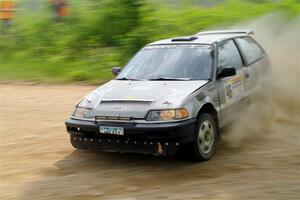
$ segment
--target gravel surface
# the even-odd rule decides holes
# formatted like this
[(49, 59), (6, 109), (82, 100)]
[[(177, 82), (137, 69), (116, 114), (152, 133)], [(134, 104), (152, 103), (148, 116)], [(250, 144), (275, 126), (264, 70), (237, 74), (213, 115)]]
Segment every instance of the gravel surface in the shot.
[(222, 142), (215, 156), (210, 161), (201, 163), (194, 163), (183, 157), (158, 157), (143, 155), (112, 153), (92, 152), (74, 150), (69, 142), (69, 137), (64, 126), (64, 120), (68, 118), (77, 100), (96, 87), (91, 86), (63, 85), (0, 84), (1, 102), (0, 112), (1, 116), (1, 150), (0, 155), (1, 170), (0, 199), (5, 200), (11, 199), (32, 200), (55, 199), (128, 200), (161, 199), (204, 199), (208, 200), (239, 199), (300, 199), (300, 135), (299, 114), (292, 117), (283, 111), (274, 110), (274, 114), (260, 124), (250, 124), (248, 129), (239, 130), (253, 132), (252, 137), (245, 137), (238, 141), (237, 145), (231, 145), (229, 138), (235, 138), (231, 133), (232, 129), (225, 131)]

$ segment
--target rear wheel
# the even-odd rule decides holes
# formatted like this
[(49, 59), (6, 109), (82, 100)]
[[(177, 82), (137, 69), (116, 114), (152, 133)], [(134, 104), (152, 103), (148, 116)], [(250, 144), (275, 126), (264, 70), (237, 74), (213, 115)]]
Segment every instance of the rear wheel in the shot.
[(201, 113), (197, 121), (196, 128), (195, 126), (194, 147), (194, 158), (198, 161), (205, 161), (210, 159), (213, 155), (216, 149), (218, 141), (218, 130), (216, 121), (213, 116), (207, 113)]

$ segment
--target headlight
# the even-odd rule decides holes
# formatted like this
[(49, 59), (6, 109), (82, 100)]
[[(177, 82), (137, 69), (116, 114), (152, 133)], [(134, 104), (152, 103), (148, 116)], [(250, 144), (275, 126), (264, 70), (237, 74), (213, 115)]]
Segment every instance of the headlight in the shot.
[(95, 115), (93, 109), (90, 108), (76, 107), (74, 112), (73, 115), (74, 117), (83, 118), (91, 119), (95, 117)]
[(93, 101), (86, 98), (84, 98), (80, 100), (76, 105), (76, 107), (86, 108), (90, 107), (90, 106), (92, 102)]
[(187, 118), (189, 115), (187, 110), (183, 108), (181, 109), (172, 109), (164, 110), (150, 111), (148, 115), (147, 116), (146, 120), (149, 121), (164, 121), (175, 120)]

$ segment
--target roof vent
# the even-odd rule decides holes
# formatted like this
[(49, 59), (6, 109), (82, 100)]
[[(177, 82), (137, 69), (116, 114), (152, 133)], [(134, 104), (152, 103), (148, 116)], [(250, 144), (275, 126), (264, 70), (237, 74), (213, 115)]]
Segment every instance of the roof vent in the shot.
[(193, 41), (197, 39), (198, 39), (198, 37), (192, 36), (190, 37), (183, 37), (175, 38), (170, 41), (175, 42), (182, 42), (189, 41)]

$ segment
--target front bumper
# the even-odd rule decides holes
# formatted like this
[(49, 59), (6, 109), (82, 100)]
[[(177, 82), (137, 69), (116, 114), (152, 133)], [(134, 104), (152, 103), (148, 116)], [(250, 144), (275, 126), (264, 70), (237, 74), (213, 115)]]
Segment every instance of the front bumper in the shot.
[[(172, 155), (176, 153), (180, 147), (189, 142), (193, 141), (194, 137), (194, 128), (196, 119), (189, 119), (179, 122), (157, 123), (138, 123), (104, 122), (83, 121), (83, 120), (70, 119), (65, 122), (67, 130), (70, 135), (71, 144), (76, 148), (79, 149), (100, 150), (105, 151), (130, 152), (158, 155)], [(120, 127), (124, 127), (124, 136), (104, 134), (99, 133), (100, 126)]]

